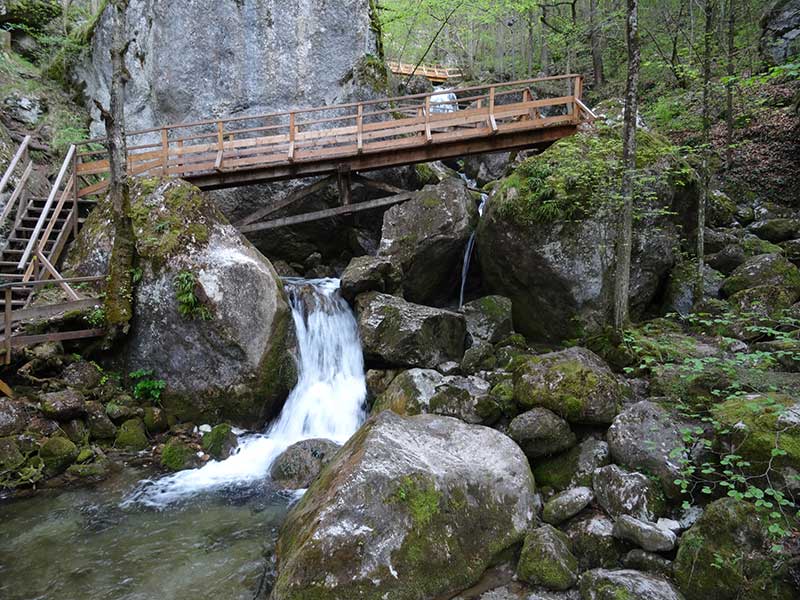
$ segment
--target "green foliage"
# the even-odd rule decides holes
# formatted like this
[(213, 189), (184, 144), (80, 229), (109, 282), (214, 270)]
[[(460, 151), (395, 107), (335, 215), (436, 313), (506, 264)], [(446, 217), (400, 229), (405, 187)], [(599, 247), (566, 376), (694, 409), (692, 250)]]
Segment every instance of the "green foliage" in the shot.
[(129, 376), (134, 383), (133, 391), (134, 397), (138, 400), (147, 401), (155, 405), (160, 405), (161, 397), (162, 393), (166, 386), (166, 381), (153, 378), (154, 372), (150, 369), (141, 369), (130, 373)]
[(210, 320), (212, 316), (208, 308), (201, 302), (196, 293), (197, 283), (197, 279), (195, 274), (189, 271), (179, 271), (173, 280), (175, 287), (179, 313), (185, 318), (191, 319)]
[(94, 309), (87, 315), (86, 320), (94, 327), (98, 328), (104, 326), (106, 322), (106, 316), (105, 311), (103, 307), (98, 307)]

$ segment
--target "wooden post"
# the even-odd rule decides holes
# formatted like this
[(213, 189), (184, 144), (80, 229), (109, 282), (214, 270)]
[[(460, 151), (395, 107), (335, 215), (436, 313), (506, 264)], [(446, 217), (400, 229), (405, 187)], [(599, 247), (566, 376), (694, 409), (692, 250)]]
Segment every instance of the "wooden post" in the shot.
[(183, 152), (184, 142), (182, 138), (177, 141), (178, 151), (177, 166), (179, 171), (178, 175), (184, 175), (183, 169), (184, 165)]
[(11, 320), (12, 298), (12, 288), (8, 287), (5, 291), (4, 322), (5, 359), (5, 364), (7, 365), (11, 363)]
[(77, 173), (78, 157), (76, 152), (73, 158), (72, 194), (73, 198), (73, 207), (72, 211), (73, 215), (73, 233), (74, 239), (77, 239), (79, 231), (79, 216), (78, 193), (78, 175)]
[(576, 101), (573, 103), (574, 119), (576, 123), (580, 123), (580, 116), (578, 108), (577, 100), (580, 100), (582, 96), (582, 76), (576, 76), (575, 80), (574, 93), (574, 97)]
[(169, 151), (168, 132), (166, 128), (161, 129), (162, 151), (161, 161), (162, 165), (162, 177), (167, 175), (168, 160), (169, 156)]
[(224, 126), (222, 121), (217, 121), (217, 155), (214, 167), (216, 171), (221, 171), (222, 169), (224, 153)]
[(424, 110), (425, 122), (425, 128), (426, 144), (432, 143), (432, 136), (430, 124), (430, 94), (425, 99), (425, 106)]
[(345, 206), (351, 204), (351, 173), (349, 168), (345, 165), (340, 165), (337, 170), (337, 180), (339, 195), (341, 200), (341, 204)]
[(493, 134), (497, 133), (498, 128), (494, 114), (495, 102), (495, 87), (491, 86), (489, 93), (489, 117), (488, 122)]
[(363, 151), (363, 105), (359, 103), (357, 107), (356, 128), (357, 126), (357, 153), (361, 154)]
[(295, 154), (295, 131), (296, 127), (295, 118), (295, 113), (290, 111), (289, 118), (289, 140), (288, 161), (293, 163)]

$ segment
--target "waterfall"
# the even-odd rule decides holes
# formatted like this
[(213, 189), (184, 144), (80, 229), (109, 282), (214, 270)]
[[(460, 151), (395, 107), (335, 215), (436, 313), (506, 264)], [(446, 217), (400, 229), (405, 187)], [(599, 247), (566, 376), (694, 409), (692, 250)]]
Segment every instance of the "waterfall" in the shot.
[(299, 349), (299, 368), (297, 384), (290, 394), (278, 418), (261, 434), (242, 436), (235, 454), (223, 461), (211, 461), (201, 468), (183, 471), (155, 480), (144, 480), (122, 505), (138, 504), (160, 508), (200, 492), (249, 485), (265, 479), (273, 462), (288, 446), (303, 439), (326, 438), (342, 444), (356, 431), (365, 418), (366, 389), (362, 351), (356, 321), (350, 308), (339, 294), (339, 279), (306, 280), (287, 278), (284, 283), (289, 296)]
[(431, 96), (431, 113), (449, 113), (458, 111), (458, 101), (456, 94), (450, 91), (450, 88), (437, 87), (433, 89), (436, 93)]
[[(459, 308), (463, 306), (465, 289), (476, 238), (477, 230), (471, 233), (466, 246), (462, 266), (461, 281), (459, 297)], [(479, 217), (483, 217), (486, 203), (488, 200), (488, 194), (482, 193), (480, 202), (478, 208)], [(467, 178), (462, 172), (460, 175), (468, 185), (475, 186), (475, 182)]]

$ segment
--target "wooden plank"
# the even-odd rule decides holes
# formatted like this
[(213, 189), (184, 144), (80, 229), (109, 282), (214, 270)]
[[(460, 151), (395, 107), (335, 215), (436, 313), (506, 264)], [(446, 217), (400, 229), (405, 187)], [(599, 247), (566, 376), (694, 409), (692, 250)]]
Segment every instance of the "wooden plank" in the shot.
[(332, 183), (332, 175), (322, 179), (309, 186), (306, 186), (300, 189), (292, 192), (282, 201), (272, 206), (265, 207), (254, 212), (236, 223), (235, 227), (239, 228), (259, 220), (292, 204), (312, 194), (320, 191)]
[[(58, 280), (62, 279), (60, 274), (54, 267), (41, 251), (37, 251), (37, 257), (42, 263), (46, 271), (50, 273), (52, 277)], [(69, 284), (63, 281), (58, 281), (59, 285), (66, 294), (69, 299), (73, 302), (79, 300), (79, 296), (72, 289)]]
[(36, 306), (21, 309), (11, 312), (11, 323), (27, 320), (48, 318), (66, 312), (76, 311), (89, 309), (102, 304), (102, 300), (95, 298), (90, 298), (53, 305)]
[(4, 316), (5, 358), (5, 364), (10, 364), (12, 347), (11, 344), (11, 327), (12, 323), (11, 316), (13, 289), (10, 287), (6, 287), (4, 295)]
[[(63, 341), (92, 338), (93, 337), (101, 337), (105, 335), (106, 329), (88, 329), (84, 330), (61, 332), (24, 336), (12, 336), (10, 340), (12, 348), (18, 348), (47, 342), (58, 341)], [(1, 341), (7, 346), (7, 342), (4, 337)]]
[(239, 230), (243, 233), (249, 233), (309, 222), (317, 220), (359, 212), (388, 206), (409, 200), (414, 194), (414, 192), (407, 192), (407, 193), (365, 202), (332, 208), (305, 214), (252, 224), (245, 226)]
[(25, 185), (33, 169), (33, 162), (29, 161), (21, 178), (20, 179), (11, 196), (8, 200), (0, 217), (0, 225), (3, 224), (10, 213), (13, 207), (21, 196), (24, 190)]
[(359, 104), (357, 111), (357, 121), (356, 125), (357, 131), (357, 152), (360, 153), (363, 151), (363, 105)]

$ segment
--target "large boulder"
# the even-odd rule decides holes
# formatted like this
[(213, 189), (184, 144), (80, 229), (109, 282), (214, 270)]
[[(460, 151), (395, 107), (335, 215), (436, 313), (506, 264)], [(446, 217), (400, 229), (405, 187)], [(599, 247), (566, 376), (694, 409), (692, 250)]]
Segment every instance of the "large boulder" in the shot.
[(351, 303), (359, 294), (370, 291), (374, 291), (391, 294), (396, 294), (402, 290), (402, 274), (399, 269), (390, 259), (383, 257), (361, 256), (352, 259), (340, 277), (340, 288), (342, 297)]
[(432, 368), (448, 361), (460, 361), (464, 352), (466, 329), (464, 317), (454, 312), (411, 303), (397, 297), (375, 292), (360, 295), (356, 300), (356, 309), (365, 358), (369, 361), (386, 363), (391, 365)]
[[(116, 358), (125, 371), (145, 370), (151, 378), (166, 381), (162, 404), (171, 413), (183, 419), (216, 422), (225, 421), (244, 426), (259, 426), (278, 411), (295, 381), (294, 361), (290, 354), (295, 332), (285, 291), (271, 264), (234, 228), (199, 190), (180, 180), (139, 179), (131, 192), (131, 215), (141, 276), (134, 291), (134, 314), (130, 332)], [(100, 220), (83, 229), (73, 255), (85, 256), (85, 249), (110, 236), (108, 224)]]
[(759, 286), (771, 286), (784, 287), (795, 292), (800, 292), (800, 270), (780, 254), (763, 254), (752, 257), (735, 269), (723, 283), (721, 289), (723, 295), (730, 296), (738, 292)]
[[(612, 307), (614, 243), (618, 218), (617, 183), (620, 172), (621, 139), (618, 128), (602, 128), (598, 134), (583, 133), (559, 141), (544, 152), (521, 163), (512, 174), (497, 185), (478, 228), (477, 248), (486, 289), (509, 297), (513, 303), (515, 328), (530, 337), (553, 342), (574, 337), (606, 323)], [(698, 178), (670, 144), (651, 133), (639, 131), (641, 169), (648, 188), (637, 208), (640, 217), (634, 220), (630, 299), (632, 316), (637, 319), (656, 298), (676, 258), (682, 235), (690, 235), (694, 228), (693, 213), (699, 194)]]
[(593, 475), (593, 487), (598, 504), (612, 517), (616, 518), (622, 515), (629, 515), (641, 520), (653, 522), (665, 512), (664, 500), (660, 487), (644, 474), (637, 472), (628, 472), (615, 465), (609, 465), (596, 470)]
[(340, 446), (331, 440), (323, 439), (307, 439), (298, 442), (288, 447), (275, 461), (272, 465), (270, 472), (271, 480), (284, 489), (294, 489), (307, 488), (319, 474), (322, 468), (330, 462)]
[(426, 186), (407, 202), (396, 205), (385, 212), (380, 247), (378, 252), (379, 256), (389, 257), (402, 268), (404, 296), (410, 301), (424, 304), (439, 305), (453, 300), (456, 296), (466, 244), (475, 226), (477, 214), (473, 198), (461, 180), (451, 177), (436, 185)]
[(459, 310), (465, 316), (468, 334), (472, 343), (477, 344), (482, 342), (494, 344), (502, 341), (513, 333), (512, 304), (509, 299), (501, 296), (486, 296), (464, 304)]
[(761, 520), (752, 504), (731, 498), (725, 498), (711, 503), (697, 522), (681, 537), (674, 567), (675, 579), (688, 600), (732, 600), (740, 598), (761, 598), (765, 600), (787, 600), (798, 597), (786, 579), (785, 567), (780, 564), (778, 556), (771, 556), (767, 551), (769, 544), (766, 526)]
[(404, 371), (394, 378), (383, 393), (377, 398), (372, 408), (372, 413), (377, 414), (385, 410), (391, 410), (400, 415), (410, 416), (429, 413), (430, 400), (436, 393), (436, 389), (445, 377), (436, 370), (415, 368)]
[(553, 590), (566, 590), (576, 584), (578, 573), (578, 562), (571, 552), (571, 542), (567, 536), (550, 525), (544, 525), (530, 531), (526, 536), (517, 568), (517, 574), (519, 579), (531, 584)]
[(561, 416), (571, 423), (600, 424), (610, 424), (617, 414), (623, 399), (630, 391), (627, 385), (620, 382), (602, 359), (588, 349), (575, 347), (564, 350), (531, 357), (516, 368), (514, 378), (514, 399), (523, 407), (543, 406)]
[[(227, 115), (254, 115), (366, 98), (366, 86), (385, 87), (385, 70), (381, 69), (378, 81), (373, 81), (372, 65), (378, 52), (379, 34), (371, 0), (359, 0), (302, 6), (287, 2), (226, 0), (209, 4), (200, 2), (156, 3), (144, 0), (131, 0), (127, 12), (129, 42), (125, 62), (130, 75), (126, 90), (125, 113), (129, 130), (157, 127), (166, 123), (190, 122)], [(108, 106), (111, 66), (108, 59), (112, 36), (111, 11), (107, 9), (96, 26), (89, 59), (76, 71), (94, 118), (93, 133), (101, 133), (103, 127), (94, 99)]]
[(582, 600), (620, 600), (624, 599), (671, 600), (683, 600), (682, 595), (673, 585), (663, 578), (629, 569), (621, 570), (614, 570), (596, 569), (585, 573), (581, 576), (579, 584)]
[(565, 452), (553, 457), (544, 459), (538, 459), (533, 466), (535, 478), (540, 487), (550, 487), (557, 491), (577, 486), (591, 486), (593, 473), (598, 468), (608, 465), (610, 461), (610, 454), (608, 445), (605, 441), (589, 438)]
[(540, 457), (556, 454), (575, 445), (576, 439), (567, 422), (551, 411), (541, 407), (537, 407), (523, 413), (513, 419), (508, 428), (508, 434), (523, 450), (532, 461)]
[(650, 401), (642, 401), (627, 408), (617, 416), (607, 433), (606, 439), (615, 462), (628, 468), (651, 473), (657, 477), (667, 496), (676, 501), (680, 496), (681, 490), (674, 480), (681, 479), (682, 461), (686, 459), (688, 454), (679, 423), (660, 405)]
[(772, 64), (782, 64), (800, 51), (800, 0), (773, 0), (768, 6), (763, 15), (761, 22), (762, 32), (760, 42), (761, 54)]
[(21, 406), (14, 401), (8, 398), (0, 398), (0, 437), (14, 434), (22, 430), (25, 424), (24, 414)]
[(370, 419), (342, 448), (287, 517), (276, 546), (277, 576), (271, 600), (338, 600), (342, 598), (368, 600), (423, 600), (436, 597), (449, 597), (477, 582), (488, 567), (512, 548), (520, 546), (535, 511), (534, 482), (526, 458), (511, 440), (495, 430), (466, 424), (451, 418), (427, 415), (401, 417), (388, 410)]

